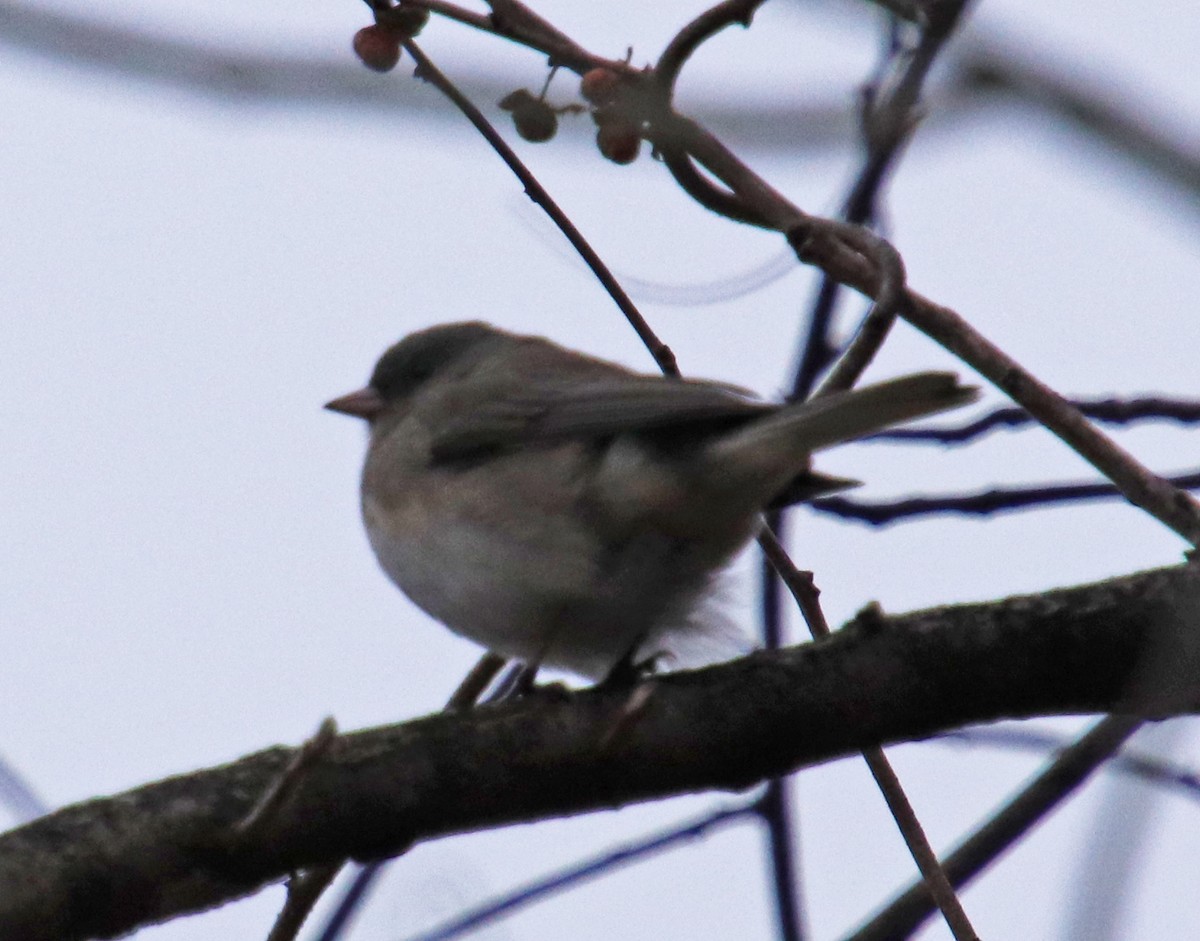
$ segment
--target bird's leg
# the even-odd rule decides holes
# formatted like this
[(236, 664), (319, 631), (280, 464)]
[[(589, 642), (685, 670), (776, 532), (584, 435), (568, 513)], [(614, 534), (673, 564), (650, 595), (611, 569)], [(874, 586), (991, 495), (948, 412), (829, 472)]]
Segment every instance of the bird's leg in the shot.
[(640, 660), (635, 659), (644, 640), (644, 636), (633, 643), (598, 684), (599, 688), (610, 689), (628, 688), (635, 685), (644, 679), (656, 673), (659, 661), (668, 658), (669, 654), (664, 651), (655, 652)]
[(523, 663), (513, 679), (513, 695), (518, 698), (526, 697), (536, 690), (535, 680), (540, 669), (540, 657), (539, 660), (527, 663)]

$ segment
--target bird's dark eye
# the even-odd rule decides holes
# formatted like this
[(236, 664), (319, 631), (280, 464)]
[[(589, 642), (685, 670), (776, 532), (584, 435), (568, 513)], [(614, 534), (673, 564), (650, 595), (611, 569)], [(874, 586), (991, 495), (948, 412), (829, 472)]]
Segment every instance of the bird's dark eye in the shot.
[(482, 323), (471, 322), (439, 326), (410, 335), (386, 351), (377, 363), (369, 384), (387, 398), (394, 398), (406, 395), (456, 361), (468, 350), (496, 333), (493, 329)]

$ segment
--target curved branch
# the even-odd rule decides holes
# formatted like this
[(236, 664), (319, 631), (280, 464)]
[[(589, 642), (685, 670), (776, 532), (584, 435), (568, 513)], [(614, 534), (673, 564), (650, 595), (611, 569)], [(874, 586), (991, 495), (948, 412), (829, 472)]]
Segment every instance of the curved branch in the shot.
[(716, 185), (701, 174), (685, 151), (672, 144), (660, 142), (655, 143), (664, 165), (681, 188), (699, 204), (712, 211), (731, 220), (763, 228), (773, 228), (760, 213), (753, 211), (735, 194)]
[[(251, 841), (231, 844), (230, 833), (287, 764), (294, 750), (275, 747), (232, 763), (152, 784), (119, 796), (69, 807), (0, 837), (0, 937), (45, 941), (117, 936), (135, 927), (229, 901), (301, 869), (342, 860), (380, 858), (437, 836), (594, 810), (707, 789), (738, 789), (878, 743), (922, 738), (964, 724), (1008, 717), (1121, 710), (1167, 715), (1200, 710), (1197, 623), (1200, 612), (1200, 566), (1183, 566), (1047, 594), (891, 617), (865, 614), (829, 640), (657, 679), (643, 711), (614, 738), (610, 732), (627, 704), (628, 692), (592, 689), (552, 702), (540, 698), (345, 735), (307, 775), (291, 799)], [(1139, 656), (1153, 653), (1155, 684), (1145, 687)]]
[(655, 69), (656, 77), (665, 91), (669, 105), (680, 70), (687, 60), (705, 41), (728, 26), (738, 22), (745, 27), (749, 26), (754, 13), (765, 0), (724, 0), (698, 16), (682, 28), (671, 40), (661, 55)]

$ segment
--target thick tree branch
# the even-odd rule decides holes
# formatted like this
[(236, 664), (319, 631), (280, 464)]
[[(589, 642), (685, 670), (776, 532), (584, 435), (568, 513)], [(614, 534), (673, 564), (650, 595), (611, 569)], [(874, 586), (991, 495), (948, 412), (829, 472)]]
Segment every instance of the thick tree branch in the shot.
[(886, 617), (866, 613), (828, 640), (659, 679), (638, 720), (611, 734), (629, 695), (619, 690), (587, 690), (560, 701), (541, 698), (344, 735), (251, 842), (234, 840), (234, 829), (288, 763), (294, 750), (275, 747), (230, 764), (166, 780), (111, 798), (77, 804), (0, 837), (0, 938), (38, 941), (117, 936), (137, 926), (234, 900), (303, 867), (396, 854), (418, 840), (710, 789), (743, 789), (774, 776), (882, 743), (922, 738), (961, 725), (1004, 718), (1126, 710), (1162, 715), (1200, 711), (1200, 566), (1182, 566), (1042, 595)]

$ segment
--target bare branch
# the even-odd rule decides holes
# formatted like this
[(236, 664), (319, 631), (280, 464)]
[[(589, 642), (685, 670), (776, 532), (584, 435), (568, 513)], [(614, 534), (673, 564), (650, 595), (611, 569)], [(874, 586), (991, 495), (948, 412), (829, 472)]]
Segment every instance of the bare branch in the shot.
[[(518, 702), (341, 736), (337, 751), (311, 769), (294, 797), (252, 843), (230, 850), (226, 836), (286, 765), (294, 750), (274, 748), (227, 765), (153, 784), (117, 797), (75, 805), (0, 836), (0, 936), (42, 941), (115, 936), (134, 927), (237, 898), (299, 869), (397, 853), (416, 840), (714, 788), (737, 789), (878, 743), (922, 738), (960, 725), (1005, 717), (1131, 709), (1162, 716), (1200, 710), (1195, 624), (1200, 610), (1200, 567), (1184, 566), (1047, 594), (861, 621), (820, 643), (753, 656), (716, 668), (658, 678), (648, 707), (617, 743), (602, 752), (596, 747), (627, 700), (626, 691), (587, 690), (561, 702)], [(1176, 675), (1147, 689), (1137, 684), (1143, 650), (1178, 667)]]
[[(1020, 488), (996, 488), (974, 494), (908, 498), (901, 500), (873, 503), (845, 497), (828, 497), (808, 504), (817, 512), (879, 526), (923, 516), (948, 514), (981, 516), (1034, 507), (1117, 497), (1123, 495), (1115, 485), (1107, 483), (1068, 483)], [(1190, 490), (1200, 488), (1200, 471), (1166, 478), (1173, 487)]]
[[(1186, 424), (1200, 422), (1200, 401), (1175, 399), (1154, 396), (1129, 399), (1113, 398), (1080, 400), (1072, 398), (1071, 403), (1085, 416), (1110, 424), (1126, 425), (1144, 421), (1165, 420)], [(898, 428), (885, 430), (861, 441), (903, 441), (951, 444), (972, 440), (998, 428), (1018, 428), (1035, 424), (1035, 420), (1023, 408), (1003, 407), (964, 425), (948, 427)]]
[(1065, 59), (1060, 53), (1025, 49), (1019, 52), (1009, 43), (984, 39), (965, 48), (955, 81), (966, 95), (1001, 98), (1019, 105), (1047, 111), (1131, 160), (1134, 166), (1176, 186), (1195, 208), (1200, 208), (1200, 150), (1150, 118), (1151, 110), (1114, 91), (1121, 85), (1105, 72), (1105, 81), (1083, 78), (1092, 70)]
[[(944, 864), (956, 886), (963, 886), (1077, 789), (1092, 773), (1112, 756), (1142, 725), (1142, 719), (1129, 716), (1110, 716), (1095, 725), (1091, 731), (1067, 749), (1028, 785), (945, 859)], [(910, 937), (935, 911), (923, 883), (911, 886), (882, 912), (850, 937), (849, 941), (882, 941)]]
[(501, 918), (541, 899), (624, 865), (651, 857), (678, 844), (701, 838), (722, 825), (747, 818), (756, 812), (757, 802), (719, 810), (652, 835), (614, 848), (541, 879), (520, 887), (487, 902), (461, 912), (452, 919), (428, 931), (412, 937), (409, 941), (449, 941)]
[(1200, 539), (1200, 507), (1190, 495), (1147, 469), (1127, 451), (1085, 419), (1067, 400), (1023, 369), (1017, 362), (979, 334), (960, 315), (911, 293), (903, 315), (912, 324), (974, 367), (1113, 482), (1129, 501), (1147, 512), (1195, 546)]
[(642, 340), (665, 375), (679, 375), (674, 355), (668, 346), (659, 339), (607, 266), (570, 219), (479, 110), (453, 85), (412, 40), (406, 39), (402, 44), (418, 63), (418, 76), (430, 82), (460, 109), (519, 179), (529, 197), (543, 209), (587, 264)]
[[(943, 870), (899, 779), (881, 747), (873, 746), (863, 749), (862, 754), (931, 896), (942, 913), (956, 941), (972, 941), (978, 937), (946, 874)], [(770, 530), (766, 529), (758, 540), (767, 558), (792, 593), (815, 639), (830, 637), (828, 624), (819, 602), (819, 594), (811, 573), (798, 571), (787, 556), (777, 538)], [(881, 613), (874, 607), (860, 615), (861, 623), (871, 622), (877, 626)]]
[[(1037, 729), (1000, 726), (971, 728), (948, 733), (930, 741), (954, 746), (985, 747), (1046, 753), (1066, 749), (1072, 741), (1064, 735)], [(1144, 783), (1167, 790), (1200, 803), (1200, 773), (1181, 765), (1144, 753), (1131, 752), (1127, 750), (1113, 756), (1106, 765), (1106, 771), (1117, 772), (1135, 778)]]

